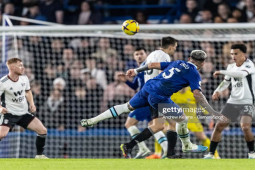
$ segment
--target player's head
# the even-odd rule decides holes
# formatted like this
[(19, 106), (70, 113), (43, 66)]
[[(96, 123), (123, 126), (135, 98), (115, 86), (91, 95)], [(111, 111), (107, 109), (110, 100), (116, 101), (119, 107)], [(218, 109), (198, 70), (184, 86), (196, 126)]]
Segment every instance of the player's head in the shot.
[(146, 51), (145, 48), (141, 47), (137, 47), (139, 48), (136, 48), (133, 55), (135, 60), (136, 60), (137, 64), (139, 65), (144, 62), (147, 57)]
[(230, 52), (231, 56), (235, 62), (237, 66), (241, 66), (243, 63), (247, 58), (246, 54), (247, 50), (247, 49), (246, 45), (242, 44), (234, 44), (231, 46), (231, 50)]
[(197, 66), (197, 69), (201, 69), (203, 65), (206, 58), (207, 58), (207, 54), (202, 50), (194, 50), (190, 53), (190, 57), (189, 60)]
[(8, 62), (6, 63), (10, 73), (13, 73), (19, 75), (23, 75), (25, 70), (25, 69), (23, 65), (22, 60), (19, 58), (12, 58), (6, 61)]
[(175, 38), (168, 36), (170, 37), (163, 37), (161, 41), (161, 46), (164, 50), (166, 52), (170, 55), (173, 55), (177, 47), (177, 40)]

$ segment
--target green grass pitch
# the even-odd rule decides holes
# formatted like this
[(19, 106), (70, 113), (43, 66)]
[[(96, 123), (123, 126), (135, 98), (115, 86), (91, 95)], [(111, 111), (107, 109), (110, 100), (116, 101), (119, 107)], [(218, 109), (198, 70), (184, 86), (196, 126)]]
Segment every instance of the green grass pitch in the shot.
[(188, 170), (224, 170), (234, 170), (238, 169), (243, 170), (255, 170), (255, 161), (250, 159), (228, 159), (214, 160), (192, 159), (178, 159), (150, 160), (142, 159), (138, 160), (130, 159), (51, 159), (47, 160), (25, 159), (0, 159), (0, 170), (167, 170), (172, 170), (170, 169), (181, 170), (183, 169)]

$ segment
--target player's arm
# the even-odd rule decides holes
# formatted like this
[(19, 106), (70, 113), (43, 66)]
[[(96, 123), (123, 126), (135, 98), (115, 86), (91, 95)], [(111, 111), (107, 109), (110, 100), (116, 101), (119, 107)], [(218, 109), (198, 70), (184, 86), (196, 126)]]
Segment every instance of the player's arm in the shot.
[(212, 96), (213, 101), (214, 100), (218, 100), (220, 96), (221, 91), (222, 92), (228, 88), (230, 84), (230, 79), (228, 80), (229, 79), (224, 79), (217, 88), (214, 92)]
[[(8, 112), (6, 108), (0, 105), (0, 113), (3, 114), (7, 113)], [(0, 81), (0, 98), (1, 96), (4, 92), (4, 89), (2, 84)]]
[(194, 91), (193, 89), (193, 93), (195, 100), (196, 98), (197, 103), (199, 104), (211, 114), (216, 115), (220, 115), (220, 113), (219, 113), (212, 108), (205, 97), (200, 90), (196, 89)]
[(116, 76), (118, 76), (118, 80), (125, 83), (131, 88), (134, 90), (138, 90), (137, 89), (139, 85), (138, 80), (138, 76), (134, 77), (133, 81), (132, 82), (128, 80), (127, 79), (125, 74), (124, 73), (120, 73)]
[[(252, 74), (246, 70), (236, 71), (225, 70), (221, 70), (219, 71), (215, 71), (214, 74), (213, 74), (215, 78), (219, 75), (224, 75), (236, 78), (243, 78), (250, 74)], [(253, 71), (252, 73), (254, 73)]]
[(32, 113), (36, 111), (36, 107), (34, 103), (32, 92), (31, 90), (26, 90), (26, 94), (25, 95), (27, 100), (29, 104), (30, 110)]
[(145, 65), (135, 69), (131, 69), (127, 71), (126, 75), (132, 77), (136, 75), (141, 72), (148, 70), (155, 69), (162, 70), (166, 68), (171, 62), (154, 62), (156, 63), (151, 63), (145, 64)]

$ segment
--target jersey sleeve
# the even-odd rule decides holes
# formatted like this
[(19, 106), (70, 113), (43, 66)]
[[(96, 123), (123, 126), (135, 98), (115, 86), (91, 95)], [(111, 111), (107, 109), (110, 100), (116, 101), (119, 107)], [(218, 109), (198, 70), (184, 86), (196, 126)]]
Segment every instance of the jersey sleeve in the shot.
[(26, 85), (25, 90), (30, 90), (30, 84), (29, 80), (27, 76), (24, 76), (25, 78)]
[(190, 85), (191, 91), (197, 90), (195, 89), (201, 90), (201, 78), (197, 70), (193, 69), (188, 69), (188, 71), (187, 69), (183, 75), (183, 76), (189, 83), (189, 87)]
[(128, 86), (134, 90), (138, 90), (137, 89), (139, 85), (138, 84), (138, 76), (134, 77), (134, 78), (132, 82), (128, 81), (126, 81), (126, 83)]
[(0, 82), (0, 96), (4, 93), (4, 89), (3, 84), (4, 83)]
[[(224, 78), (226, 81), (230, 81), (231, 79), (231, 77), (227, 75), (225, 75)], [(229, 71), (230, 70), (232, 66), (230, 65), (227, 66), (227, 71)]]
[(249, 74), (254, 73), (254, 68), (255, 70), (254, 65), (252, 62), (249, 62), (245, 64), (242, 70), (243, 71), (245, 71)]
[(173, 63), (171, 62), (160, 62), (161, 70), (163, 70), (169, 66), (169, 65)]

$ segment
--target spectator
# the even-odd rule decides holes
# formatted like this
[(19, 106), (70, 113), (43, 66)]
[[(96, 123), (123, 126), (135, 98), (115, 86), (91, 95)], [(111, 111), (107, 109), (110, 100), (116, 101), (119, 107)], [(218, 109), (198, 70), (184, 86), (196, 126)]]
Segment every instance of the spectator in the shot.
[(101, 88), (105, 89), (107, 85), (106, 73), (102, 70), (97, 68), (96, 58), (93, 58), (91, 57), (85, 60), (87, 70), (88, 68), (90, 72), (92, 77), (94, 77), (98, 83), (101, 87)]
[(45, 96), (42, 95), (41, 90), (41, 86), (40, 82), (39, 82), (35, 80), (34, 80), (32, 81), (31, 82), (31, 90), (33, 94), (34, 102), (36, 106), (37, 113), (40, 113), (41, 109), (43, 105), (41, 104), (45, 102)]
[(23, 63), (26, 67), (30, 67), (33, 68), (34, 66), (34, 58), (32, 54), (33, 53), (31, 53), (23, 46), (23, 42), (22, 39), (17, 39), (17, 41), (13, 41), (13, 44), (11, 49), (7, 52), (8, 58), (9, 59), (15, 57), (21, 58), (23, 62)]
[(133, 45), (129, 43), (130, 44), (125, 44), (123, 48), (123, 54), (122, 58), (125, 62), (125, 69), (128, 70), (128, 69), (137, 67), (137, 62), (134, 60), (133, 55), (134, 51), (134, 47)]
[(218, 6), (226, 1), (224, 0), (206, 0), (205, 4), (204, 5), (203, 9), (209, 9), (211, 12), (213, 16), (214, 17), (218, 15), (217, 10), (218, 12)]
[(61, 24), (63, 23), (63, 7), (62, 3), (58, 0), (45, 0), (41, 2), (40, 6), (40, 10), (43, 16), (44, 15), (46, 17), (47, 21), (52, 22), (58, 23)]
[(253, 0), (242, 0), (244, 1), (240, 1), (238, 5), (237, 3), (237, 8), (239, 8), (241, 10), (244, 17), (245, 18), (246, 18), (248, 22), (250, 22), (254, 19), (255, 11), (254, 5), (255, 5)]
[(210, 10), (205, 9), (200, 11), (198, 16), (196, 17), (195, 21), (198, 23), (213, 23), (213, 18), (212, 14)]
[(122, 102), (125, 102), (129, 100), (134, 94), (134, 90), (133, 90), (126, 85), (125, 83), (118, 80), (118, 74), (123, 73), (119, 71), (116, 71), (114, 77), (114, 82), (110, 83), (107, 87), (104, 92), (103, 99), (102, 108), (101, 110), (103, 111), (107, 109), (109, 107), (114, 105), (119, 104)]
[(219, 16), (221, 18), (223, 22), (227, 22), (227, 20), (230, 16), (231, 18), (231, 12), (229, 6), (226, 4), (222, 4), (218, 5), (218, 11), (217, 9), (218, 14), (218, 18)]
[(234, 9), (232, 12), (232, 17), (234, 18), (239, 22), (247, 22), (247, 17), (242, 11), (238, 9)]
[(192, 23), (192, 19), (190, 15), (188, 14), (182, 14), (180, 17), (179, 23), (182, 24), (187, 24)]
[(83, 1), (81, 4), (81, 11), (78, 17), (78, 23), (79, 25), (96, 24), (101, 24), (102, 22), (100, 12), (97, 12), (93, 11), (93, 10), (90, 3), (86, 1)]
[(117, 51), (115, 49), (111, 48), (110, 42), (109, 38), (100, 38), (96, 48), (96, 52), (92, 54), (94, 55), (91, 56), (98, 58), (98, 59), (102, 59), (105, 62), (110, 55), (117, 55)]
[(50, 92), (50, 96), (48, 97), (41, 110), (40, 116), (42, 117), (42, 122), (44, 122), (45, 126), (49, 128), (56, 128), (59, 130), (64, 130), (65, 119), (66, 117), (64, 114), (66, 113), (64, 105), (64, 98), (61, 91), (57, 89), (52, 89)]
[(140, 24), (148, 24), (148, 17), (145, 13), (144, 11), (138, 11), (135, 13), (134, 20), (135, 20)]
[[(28, 8), (28, 10), (29, 10), (27, 14), (26, 13), (25, 17), (32, 19), (44, 21), (46, 21), (46, 17), (41, 14), (40, 10), (38, 5), (34, 5)], [(35, 25), (32, 23), (30, 23), (30, 25)]]
[(191, 23), (195, 22), (195, 19), (198, 14), (199, 9), (198, 11), (197, 1), (195, 0), (187, 0), (186, 3), (186, 8), (183, 13), (188, 14), (190, 16), (191, 20), (190, 24)]
[(59, 89), (57, 90), (63, 91), (65, 89), (66, 83), (64, 79), (60, 77), (59, 77), (55, 79), (54, 78), (53, 84), (53, 88), (55, 89)]

